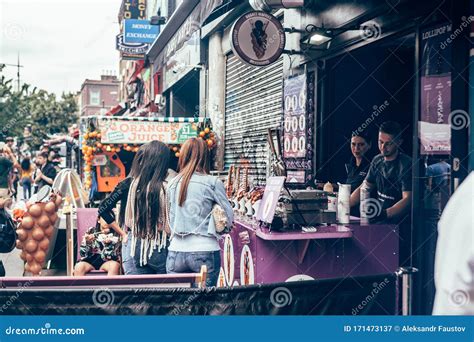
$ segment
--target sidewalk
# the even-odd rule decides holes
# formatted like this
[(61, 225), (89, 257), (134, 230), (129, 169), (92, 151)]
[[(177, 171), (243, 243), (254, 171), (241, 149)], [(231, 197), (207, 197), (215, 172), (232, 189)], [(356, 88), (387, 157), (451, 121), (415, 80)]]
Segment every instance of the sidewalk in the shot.
[(21, 250), (15, 248), (12, 252), (4, 254), (0, 254), (0, 259), (3, 263), (6, 271), (6, 276), (11, 277), (19, 277), (23, 276), (24, 264), (23, 260), (20, 259)]
[[(24, 262), (20, 259), (21, 250), (15, 248), (12, 252), (8, 253), (0, 253), (0, 259), (3, 263), (5, 268), (7, 277), (19, 277), (23, 276), (24, 266)], [(21, 187), (19, 185), (18, 190), (18, 198), (23, 199), (23, 192)]]

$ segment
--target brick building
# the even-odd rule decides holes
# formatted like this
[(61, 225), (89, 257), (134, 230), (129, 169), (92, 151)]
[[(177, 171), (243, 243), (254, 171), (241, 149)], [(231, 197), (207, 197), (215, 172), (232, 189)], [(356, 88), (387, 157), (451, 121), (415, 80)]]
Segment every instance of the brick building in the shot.
[(100, 114), (104, 114), (113, 107), (119, 104), (119, 81), (115, 75), (102, 75), (100, 80), (92, 80), (86, 79), (81, 86), (80, 99), (80, 112), (81, 116), (86, 116)]

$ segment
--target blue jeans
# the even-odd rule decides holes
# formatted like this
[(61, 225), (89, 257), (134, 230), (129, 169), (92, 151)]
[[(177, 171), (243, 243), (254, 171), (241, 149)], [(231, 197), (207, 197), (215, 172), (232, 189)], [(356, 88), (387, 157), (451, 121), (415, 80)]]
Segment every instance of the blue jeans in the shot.
[(216, 286), (220, 270), (221, 262), (220, 251), (204, 252), (183, 252), (169, 251), (166, 263), (166, 267), (167, 273), (173, 274), (174, 273), (199, 273), (202, 265), (206, 265), (208, 273), (207, 276), (206, 286)]
[(23, 193), (24, 200), (28, 200), (31, 196), (31, 193), (32, 183), (30, 178), (25, 177), (25, 178), (22, 179), (22, 183)]
[(122, 245), (122, 264), (124, 271), (125, 275), (157, 274), (166, 274), (166, 263), (168, 251), (167, 248), (162, 248), (159, 253), (156, 248), (148, 259), (146, 265), (140, 266), (140, 254), (141, 240), (137, 241), (134, 258), (131, 255), (131, 231), (128, 234), (128, 239), (127, 243)]

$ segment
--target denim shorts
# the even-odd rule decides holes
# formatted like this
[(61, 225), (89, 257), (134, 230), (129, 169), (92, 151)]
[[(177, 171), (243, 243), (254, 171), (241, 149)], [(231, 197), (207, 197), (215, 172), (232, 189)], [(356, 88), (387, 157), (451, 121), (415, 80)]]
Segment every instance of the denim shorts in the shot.
[(167, 248), (162, 248), (158, 253), (158, 249), (155, 249), (152, 254), (147, 260), (147, 264), (140, 267), (140, 254), (141, 240), (137, 241), (134, 258), (131, 255), (131, 231), (128, 234), (128, 240), (126, 244), (122, 244), (122, 264), (124, 271), (125, 275), (159, 274), (166, 274), (166, 263), (168, 251)]
[(168, 251), (168, 256), (166, 262), (166, 267), (167, 273), (199, 273), (202, 265), (206, 265), (208, 273), (206, 284), (207, 287), (216, 286), (219, 274), (221, 263), (220, 251), (200, 252), (184, 252)]

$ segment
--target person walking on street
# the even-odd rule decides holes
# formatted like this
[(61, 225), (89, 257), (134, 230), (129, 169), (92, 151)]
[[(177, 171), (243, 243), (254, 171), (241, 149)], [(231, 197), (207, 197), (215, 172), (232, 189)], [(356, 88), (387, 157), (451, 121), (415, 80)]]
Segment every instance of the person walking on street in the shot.
[(22, 160), (21, 165), (21, 182), (20, 180), (23, 190), (23, 200), (27, 200), (31, 197), (32, 183), (33, 180), (32, 177), (34, 170), (34, 164), (32, 163), (31, 162), (29, 157), (26, 157)]

